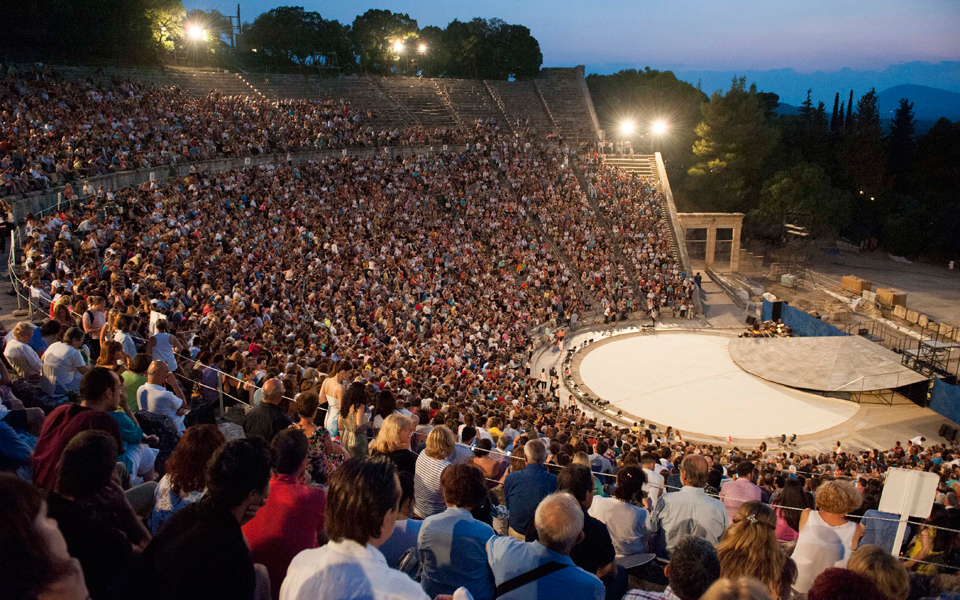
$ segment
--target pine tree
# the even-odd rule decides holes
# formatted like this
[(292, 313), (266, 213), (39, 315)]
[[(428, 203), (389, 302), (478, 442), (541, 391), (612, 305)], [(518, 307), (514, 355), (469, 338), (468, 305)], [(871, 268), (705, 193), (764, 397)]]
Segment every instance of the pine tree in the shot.
[(813, 113), (813, 121), (818, 132), (826, 132), (828, 129), (828, 124), (826, 116), (825, 104), (821, 101)]
[(847, 110), (845, 120), (845, 129), (849, 129), (853, 128), (855, 123), (853, 113), (852, 111), (853, 107), (853, 90), (851, 90), (847, 104)]
[[(886, 176), (886, 156), (877, 103), (877, 94), (872, 88), (858, 100), (856, 118), (851, 121), (849, 116), (840, 150), (840, 155), (848, 180), (855, 190), (862, 191), (864, 198), (880, 198), (888, 183)], [(848, 105), (848, 115), (852, 114)]]
[(913, 110), (913, 103), (904, 97), (900, 101), (893, 120), (887, 140), (888, 154), (888, 168), (894, 179), (894, 189), (900, 192), (908, 191), (913, 169), (913, 159), (916, 149), (915, 127)]
[(842, 128), (842, 118), (840, 115), (838, 107), (840, 103), (839, 96), (839, 91), (835, 95), (835, 100), (833, 106), (832, 114), (830, 122), (830, 131), (835, 134), (839, 132)]
[(799, 113), (801, 117), (804, 122), (809, 122), (813, 115), (813, 106), (811, 96), (812, 90), (808, 88), (806, 98), (799, 108)]
[(838, 127), (837, 132), (842, 133), (845, 127), (844, 112), (844, 102), (841, 102), (840, 109), (838, 115)]

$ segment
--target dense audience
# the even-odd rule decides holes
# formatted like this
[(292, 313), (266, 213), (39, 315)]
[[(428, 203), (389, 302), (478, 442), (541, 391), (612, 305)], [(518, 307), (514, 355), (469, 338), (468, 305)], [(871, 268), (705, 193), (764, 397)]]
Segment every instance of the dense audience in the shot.
[[(595, 155), (579, 161), (573, 149), (538, 146), (486, 120), (455, 136), (467, 149), (430, 156), (343, 158), (217, 172), (194, 167), (189, 175), (113, 192), (83, 192), (52, 216), (26, 219), (21, 263), (12, 266), (32, 299), (50, 314), (42, 327), (19, 323), (6, 340), (0, 374), (0, 467), (14, 473), (0, 478), (0, 598), (449, 598), (734, 598), (918, 598), (951, 589), (950, 575), (960, 568), (960, 449), (915, 441), (889, 449), (809, 455), (685, 443), (676, 432), (608, 422), (560, 400), (561, 387), (532, 369), (532, 326), (573, 324), (590, 310), (615, 317), (687, 303), (695, 287), (670, 256), (657, 181), (605, 168)], [(11, 193), (20, 193), (24, 165), (40, 165), (34, 188), (98, 172), (220, 155), (425, 141), (422, 132), (377, 132), (350, 110), (305, 101), (278, 106), (213, 94), (203, 99), (129, 82), (69, 82), (41, 70), (3, 80), (3, 134)], [(914, 524), (902, 548), (893, 548), (897, 515), (878, 511), (885, 474), (890, 467), (919, 468), (941, 476), (932, 516)], [(586, 194), (571, 166), (583, 168)]]

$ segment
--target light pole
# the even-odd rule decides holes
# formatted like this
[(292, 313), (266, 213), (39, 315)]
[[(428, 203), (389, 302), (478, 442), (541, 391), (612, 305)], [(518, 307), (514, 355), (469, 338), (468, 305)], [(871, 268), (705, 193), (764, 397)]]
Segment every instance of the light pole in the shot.
[(651, 124), (651, 128), (650, 130), (654, 137), (654, 152), (657, 152), (657, 147), (664, 134), (668, 131), (669, 127), (668, 123), (662, 119), (658, 119)]

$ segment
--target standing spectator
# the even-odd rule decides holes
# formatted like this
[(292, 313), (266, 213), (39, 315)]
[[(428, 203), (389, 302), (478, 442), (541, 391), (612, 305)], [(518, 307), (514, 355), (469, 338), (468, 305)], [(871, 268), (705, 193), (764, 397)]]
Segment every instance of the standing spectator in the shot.
[(156, 535), (164, 523), (177, 512), (189, 505), (198, 502), (202, 499), (207, 487), (207, 465), (216, 451), (227, 442), (223, 434), (215, 425), (206, 424), (189, 427), (166, 462), (166, 471), (155, 491), (153, 508), (146, 524), (152, 535)]
[(133, 336), (130, 331), (133, 325), (133, 318), (129, 315), (124, 314), (119, 316), (116, 321), (117, 331), (113, 336), (114, 341), (118, 341), (122, 344), (123, 350), (131, 360), (137, 353), (137, 347)]
[(660, 556), (668, 555), (679, 540), (689, 535), (703, 538), (716, 545), (720, 540), (729, 523), (728, 513), (722, 502), (706, 495), (704, 489), (707, 483), (708, 463), (702, 455), (689, 455), (683, 459), (680, 469), (682, 487), (678, 492), (664, 495), (660, 499), (651, 519), (651, 532), (658, 535), (657, 552)]
[(280, 594), (280, 600), (343, 600), (355, 598), (402, 600), (429, 600), (422, 588), (405, 574), (390, 568), (379, 549), (393, 534), (401, 493), (395, 470), (390, 462), (383, 459), (363, 460), (349, 459), (331, 477), (327, 498), (326, 529), (330, 541), (322, 547), (301, 552), (290, 564)]
[(346, 391), (343, 397), (338, 429), (341, 433), (342, 443), (352, 458), (363, 458), (367, 457), (369, 443), (367, 434), (370, 424), (366, 416), (367, 402), (367, 396), (365, 386), (362, 382), (353, 382)]
[(689, 536), (679, 541), (675, 546), (668, 565), (664, 569), (664, 575), (668, 578), (669, 584), (663, 592), (651, 592), (633, 589), (624, 596), (622, 600), (699, 600), (720, 576), (721, 568), (716, 548), (705, 539)]
[(487, 491), (482, 473), (474, 465), (456, 464), (445, 468), (441, 476), (446, 510), (424, 520), (420, 528), (417, 545), (422, 569), (422, 585), (425, 592), (432, 598), (440, 594), (452, 594), (461, 585), (469, 591), (475, 600), (493, 600), (494, 594), (492, 575), (487, 567), (485, 545), (495, 534), (491, 526), (475, 519), (470, 512), (484, 501)]
[(597, 576), (575, 566), (569, 555), (577, 543), (583, 539), (583, 508), (571, 494), (560, 492), (546, 496), (537, 506), (534, 519), (538, 537), (537, 542), (523, 542), (508, 536), (491, 538), (486, 545), (488, 561), (494, 576), (496, 585), (496, 597), (505, 600), (554, 600), (558, 598), (576, 598), (580, 600), (602, 600), (605, 596), (604, 586)]
[(259, 437), (269, 444), (276, 435), (290, 426), (290, 422), (279, 406), (282, 399), (284, 388), (281, 380), (274, 378), (266, 381), (263, 387), (263, 398), (260, 405), (251, 410), (244, 418), (243, 427), (247, 437)]
[(524, 533), (533, 521), (534, 515), (541, 501), (557, 490), (557, 477), (546, 470), (544, 464), (546, 457), (546, 448), (540, 440), (531, 440), (523, 447), (526, 463), (524, 470), (507, 474), (504, 481), (504, 492), (509, 512), (509, 534), (520, 541), (525, 539)]
[(270, 576), (272, 599), (279, 598), (280, 588), (290, 563), (297, 554), (306, 549), (317, 548), (324, 529), (324, 516), (326, 505), (326, 495), (322, 488), (308, 486), (301, 483), (307, 468), (308, 440), (302, 431), (290, 427), (277, 434), (271, 444), (274, 463), (274, 474), (270, 482), (270, 494), (265, 505), (259, 510), (256, 516), (241, 528), (249, 544), (252, 557), (255, 562), (265, 565)]
[[(150, 365), (147, 372), (148, 382), (140, 387), (137, 392), (138, 406), (142, 410), (170, 417), (176, 428), (178, 436), (182, 436), (185, 431), (184, 418), (186, 411), (184, 399), (181, 391), (180, 395), (165, 389), (164, 384), (174, 379), (170, 373), (166, 363), (155, 359)], [(175, 391), (180, 389), (176, 386)]]
[(108, 414), (117, 408), (122, 397), (122, 386), (118, 376), (111, 370), (101, 367), (96, 367), (82, 377), (80, 389), (80, 404), (67, 404), (56, 408), (45, 419), (34, 454), (33, 466), (34, 470), (34, 483), (43, 488), (52, 489), (56, 481), (56, 469), (63, 450), (73, 437), (84, 430), (95, 429), (104, 431), (114, 439), (117, 449), (123, 445), (117, 422)]
[(803, 481), (795, 479), (787, 479), (778, 495), (774, 506), (777, 518), (776, 533), (777, 540), (781, 542), (796, 541), (799, 534), (799, 525), (801, 516), (804, 510), (812, 507), (812, 502), (808, 494), (803, 488)]
[(0, 514), (0, 597), (7, 599), (27, 599), (86, 600), (90, 599), (80, 562), (69, 554), (67, 543), (59, 529), (57, 522), (48, 516), (48, 505), (39, 492), (29, 484), (14, 476), (0, 473), (0, 504), (4, 509)]
[(415, 483), (415, 514), (422, 519), (443, 512), (446, 507), (443, 496), (441, 477), (443, 470), (452, 464), (451, 457), (453, 455), (456, 438), (452, 431), (445, 426), (441, 425), (433, 428), (427, 438), (425, 450), (419, 454), (416, 462), (414, 479)]
[(863, 532), (862, 525), (848, 520), (845, 515), (860, 507), (862, 499), (852, 483), (838, 480), (824, 482), (816, 491), (816, 510), (807, 509), (802, 512), (798, 541), (792, 556), (798, 567), (798, 578), (794, 588), (798, 593), (807, 593), (818, 575), (832, 567), (845, 568), (851, 554), (856, 547)]
[(308, 472), (313, 483), (320, 485), (325, 485), (329, 477), (349, 456), (342, 446), (337, 441), (332, 439), (329, 433), (323, 427), (316, 424), (318, 418), (318, 393), (312, 389), (298, 395), (297, 402), (297, 414), (300, 420), (291, 426), (302, 431), (309, 439), (308, 462)]
[[(616, 485), (613, 498), (594, 497), (589, 513), (605, 524), (610, 534), (618, 558), (646, 552), (646, 525), (648, 510), (635, 505), (644, 502), (642, 488), (646, 481), (643, 469), (635, 466), (620, 467), (617, 473)], [(645, 503), (649, 507), (649, 499)]]
[(43, 372), (54, 390), (54, 394), (59, 395), (70, 391), (79, 393), (81, 377), (90, 368), (80, 351), (83, 341), (84, 334), (79, 328), (71, 327), (64, 332), (63, 340), (51, 344), (43, 355)]
[(787, 559), (779, 547), (775, 534), (777, 518), (773, 510), (768, 506), (759, 501), (749, 501), (741, 505), (717, 548), (722, 577), (732, 579), (743, 577), (751, 577), (758, 580), (766, 586), (773, 597), (779, 596), (784, 565)]
[(91, 351), (90, 361), (95, 361), (99, 358), (100, 352), (101, 332), (106, 323), (106, 316), (103, 311), (106, 305), (105, 299), (101, 296), (93, 296), (88, 299), (88, 309), (84, 311), (81, 317), (81, 322), (86, 336), (84, 342)]
[(156, 323), (156, 333), (148, 339), (146, 352), (152, 355), (153, 360), (161, 360), (166, 362), (171, 372), (176, 372), (178, 368), (178, 364), (176, 358), (176, 352), (185, 352), (185, 347), (180, 341), (177, 336), (168, 332), (169, 326), (166, 318), (158, 319)]
[(736, 468), (737, 479), (722, 484), (719, 495), (721, 500), (726, 508), (731, 521), (743, 503), (754, 500), (758, 501), (762, 499), (762, 489), (755, 485), (756, 471), (754, 464), (749, 461), (741, 461)]
[(218, 598), (266, 600), (270, 593), (270, 585), (265, 568), (255, 566), (241, 528), (264, 505), (269, 494), (270, 466), (269, 448), (262, 440), (254, 438), (232, 441), (218, 449), (208, 465), (206, 494), (201, 501), (190, 505), (173, 515), (148, 546), (143, 556), (149, 587), (159, 600), (184, 600)]

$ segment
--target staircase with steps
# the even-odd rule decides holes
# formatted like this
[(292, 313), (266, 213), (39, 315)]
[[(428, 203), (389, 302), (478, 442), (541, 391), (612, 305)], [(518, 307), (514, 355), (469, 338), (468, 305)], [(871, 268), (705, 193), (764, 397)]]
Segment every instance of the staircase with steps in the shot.
[(532, 81), (518, 81), (512, 82), (496, 80), (484, 80), (491, 92), (501, 101), (503, 112), (513, 128), (517, 119), (525, 120), (529, 118), (531, 128), (537, 133), (540, 139), (548, 134), (557, 132), (544, 109), (543, 104)]
[(457, 119), (450, 108), (443, 101), (440, 95), (438, 87), (429, 79), (420, 79), (416, 77), (405, 77), (394, 76), (377, 78), (376, 83), (386, 95), (407, 111), (414, 120), (421, 125), (430, 128), (442, 128), (451, 129), (459, 127)]
[(502, 125), (506, 124), (507, 119), (498, 101), (490, 92), (488, 87), (480, 80), (450, 79), (441, 78), (433, 80), (441, 94), (448, 99), (461, 122), (470, 127), (478, 119), (487, 119), (492, 118)]

